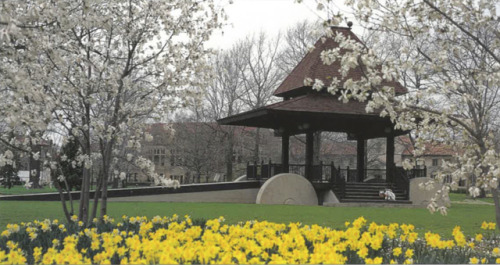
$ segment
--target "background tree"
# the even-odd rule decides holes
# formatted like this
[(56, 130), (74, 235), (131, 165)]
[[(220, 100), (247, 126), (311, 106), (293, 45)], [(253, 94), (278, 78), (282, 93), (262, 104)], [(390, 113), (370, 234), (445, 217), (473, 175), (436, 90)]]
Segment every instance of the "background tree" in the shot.
[[(83, 171), (83, 167), (81, 163), (76, 163), (78, 155), (81, 155), (81, 151), (80, 146), (78, 142), (75, 138), (70, 138), (67, 142), (62, 148), (60, 155), (60, 161), (61, 173), (64, 177), (67, 182), (68, 187), (68, 191), (81, 189)], [(56, 181), (59, 181), (61, 186), (65, 187), (64, 181), (61, 181), (61, 178)]]
[(4, 153), (8, 157), (9, 161), (6, 161), (6, 163), (2, 165), (0, 163), (0, 177), (1, 181), (0, 182), (3, 187), (8, 189), (12, 188), (13, 185), (17, 185), (21, 184), (20, 178), (19, 178), (18, 174), (20, 162), (19, 155), (15, 152), (11, 152), (13, 151), (9, 150)]
[[(241, 69), (242, 73), (244, 93), (242, 99), (247, 108), (252, 109), (256, 109), (264, 106), (272, 101), (272, 95), (274, 91), (282, 81), (284, 77), (284, 72), (277, 66), (282, 36), (279, 35), (274, 38), (268, 37), (263, 31), (257, 35), (249, 36), (238, 44), (239, 56), (241, 56), (246, 67)], [(255, 134), (254, 161), (259, 161), (260, 136), (260, 130), (258, 127)]]
[[(214, 76), (212, 80), (208, 85), (206, 89), (206, 106), (204, 112), (207, 116), (207, 120), (214, 121), (241, 112), (243, 105), (242, 96), (245, 91), (243, 87), (243, 75), (247, 66), (242, 57), (238, 55), (240, 51), (236, 45), (225, 51), (219, 51), (217, 55), (213, 57), (212, 61), (214, 66)], [(235, 127), (231, 126), (225, 126), (223, 127), (213, 124), (212, 128), (225, 136), (222, 142), (225, 147), (224, 153), (226, 170), (225, 178), (229, 181), (233, 179), (233, 158), (235, 139)]]

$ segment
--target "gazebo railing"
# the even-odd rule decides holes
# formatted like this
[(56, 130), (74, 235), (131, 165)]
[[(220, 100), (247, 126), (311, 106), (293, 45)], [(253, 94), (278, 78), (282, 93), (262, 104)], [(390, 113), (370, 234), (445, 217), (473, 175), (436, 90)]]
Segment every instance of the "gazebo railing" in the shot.
[[(272, 163), (272, 160), (265, 164), (262, 160), (261, 163), (254, 162), (253, 164), (248, 162), (246, 171), (247, 179), (252, 180), (264, 180), (269, 178), (277, 174), (284, 172), (282, 165), (277, 163)], [(313, 176), (310, 178), (312, 182), (331, 182), (332, 174), (332, 165), (326, 165), (321, 162), (319, 165), (313, 165)], [(305, 164), (289, 164), (289, 173), (299, 174), (297, 175), (305, 176)]]
[[(312, 183), (331, 183), (339, 197), (343, 198), (345, 194), (345, 189), (346, 183), (353, 182), (358, 182), (358, 178), (357, 169), (351, 169), (348, 167), (344, 169), (334, 166), (333, 162), (329, 164), (323, 164), (321, 161), (319, 165), (313, 165), (312, 176), (309, 178)], [(262, 160), (260, 164), (255, 162), (253, 164), (247, 163), (247, 179), (252, 180), (266, 180), (279, 173), (283, 173), (283, 168), (281, 164), (269, 162), (265, 164)], [(392, 182), (397, 188), (405, 192), (406, 200), (409, 196), (409, 184), (411, 178), (422, 177), (426, 176), (426, 168), (406, 170), (400, 167), (394, 167)], [(386, 175), (386, 169), (365, 169), (364, 176), (364, 180), (369, 179), (384, 179)], [(289, 173), (294, 173), (305, 177), (305, 164), (289, 164)]]

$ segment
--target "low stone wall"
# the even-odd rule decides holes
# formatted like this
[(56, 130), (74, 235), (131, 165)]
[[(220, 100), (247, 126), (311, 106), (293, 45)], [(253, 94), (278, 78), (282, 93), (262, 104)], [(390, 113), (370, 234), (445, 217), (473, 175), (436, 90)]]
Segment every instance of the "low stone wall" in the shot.
[[(419, 184), (425, 183), (431, 179), (424, 177), (414, 178), (410, 180), (410, 191), (409, 198), (413, 205), (427, 206), (430, 203), (431, 199), (435, 196), (438, 190), (442, 189), (443, 184), (438, 183), (434, 183), (432, 189), (422, 189)], [(440, 198), (437, 202), (438, 206), (445, 206), (449, 207), (450, 203), (449, 196), (444, 198)]]
[(258, 193), (259, 189), (255, 188), (249, 189), (227, 190), (196, 192), (184, 193), (164, 194), (141, 196), (116, 197), (107, 199), (108, 201), (115, 202), (213, 202), (236, 203), (245, 203), (254, 204)]
[[(179, 194), (185, 194), (186, 197), (191, 196), (188, 194), (212, 192), (212, 196), (217, 193), (232, 192), (238, 193), (244, 190), (260, 189), (260, 183), (257, 181), (242, 181), (240, 182), (225, 182), (217, 183), (195, 184), (191, 184), (181, 185), (181, 187), (176, 189), (161, 187), (148, 187), (134, 188), (114, 189), (108, 190), (108, 197), (111, 202), (111, 198), (124, 197), (146, 197), (156, 195)], [(44, 193), (40, 194), (8, 195), (0, 196), (0, 200), (33, 201), (59, 201), (61, 196), (57, 193)], [(74, 200), (79, 199), (81, 193), (75, 191), (70, 193)], [(92, 190), (90, 193), (91, 198), (95, 195)], [(252, 202), (255, 203), (256, 194)], [(68, 199), (67, 193), (65, 198)]]

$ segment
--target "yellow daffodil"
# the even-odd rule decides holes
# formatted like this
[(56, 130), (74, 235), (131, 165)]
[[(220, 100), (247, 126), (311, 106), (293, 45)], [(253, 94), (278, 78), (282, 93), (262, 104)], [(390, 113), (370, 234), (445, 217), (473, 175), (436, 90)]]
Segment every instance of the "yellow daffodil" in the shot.
[(400, 256), (402, 253), (402, 249), (399, 247), (395, 248), (393, 250), (393, 255), (396, 257)]
[(471, 259), (470, 257), (469, 264), (478, 264), (479, 263), (479, 259), (475, 257), (472, 257)]

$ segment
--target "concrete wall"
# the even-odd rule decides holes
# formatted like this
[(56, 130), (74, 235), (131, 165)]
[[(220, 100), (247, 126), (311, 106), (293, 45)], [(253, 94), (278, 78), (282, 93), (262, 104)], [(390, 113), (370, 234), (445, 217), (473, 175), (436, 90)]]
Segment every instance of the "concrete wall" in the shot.
[(122, 197), (108, 198), (108, 201), (115, 202), (125, 202), (123, 201), (132, 202), (130, 201), (139, 202), (217, 202), (240, 203), (250, 203), (254, 205), (259, 189), (255, 188), (250, 189), (228, 190), (198, 192), (165, 194), (149, 195), (136, 196)]
[[(214, 192), (214, 193), (228, 191), (233, 191), (237, 196), (241, 190), (255, 189), (258, 190), (261, 184), (257, 181), (242, 181), (240, 182), (224, 182), (212, 183), (190, 184), (186, 184), (176, 189), (161, 187), (150, 187), (128, 188), (114, 189), (108, 190), (108, 199), (120, 197), (137, 197), (157, 195), (174, 195), (185, 194), (185, 198), (189, 198), (193, 194), (199, 194), (200, 198), (206, 198), (202, 196), (209, 196), (210, 192)], [(56, 192), (53, 193), (24, 194), (20, 195), (0, 195), (0, 201), (5, 200), (34, 201), (60, 201), (60, 195)], [(73, 200), (78, 200), (80, 194), (79, 190), (71, 192)], [(90, 193), (91, 199), (95, 195), (92, 190)], [(253, 204), (255, 202), (256, 194), (252, 202)], [(67, 201), (69, 199), (66, 193), (65, 195)], [(227, 195), (230, 199), (232, 195)]]
[[(438, 183), (434, 183), (432, 189), (423, 189), (418, 186), (422, 183), (425, 183), (431, 179), (424, 177), (419, 178), (414, 178), (410, 180), (410, 200), (414, 205), (427, 206), (430, 202), (432, 198), (436, 195), (437, 191), (443, 187), (443, 184)], [(439, 206), (445, 206), (450, 207), (450, 201), (448, 196), (442, 197), (442, 196), (436, 201)]]

